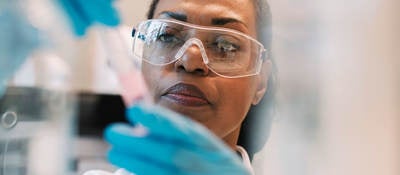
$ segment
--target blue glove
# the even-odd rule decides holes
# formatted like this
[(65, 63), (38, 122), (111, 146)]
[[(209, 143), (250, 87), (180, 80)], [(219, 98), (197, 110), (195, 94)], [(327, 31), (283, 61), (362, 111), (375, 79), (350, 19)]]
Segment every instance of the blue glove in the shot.
[(72, 25), (74, 32), (77, 36), (84, 36), (87, 30), (90, 26), (96, 22), (109, 26), (117, 26), (120, 22), (119, 16), (117, 10), (112, 6), (113, 0), (58, 0), (61, 6), (67, 14)]
[(196, 123), (189, 119), (166, 109), (159, 107), (150, 107), (142, 105), (135, 105), (127, 110), (128, 119), (135, 127), (125, 124), (114, 124), (108, 127), (105, 132), (105, 137), (112, 147), (108, 154), (108, 158), (111, 163), (117, 166), (125, 169), (138, 175), (235, 175), (249, 175), (250, 173), (243, 164), (240, 158), (218, 138), (201, 125)]
[(25, 60), (31, 52), (39, 46), (39, 33), (37, 29), (32, 26), (21, 11), (17, 4), (20, 1), (5, 1), (0, 3), (0, 46), (0, 98), (4, 91), (5, 85), (6, 87), (6, 82), (25, 61)]

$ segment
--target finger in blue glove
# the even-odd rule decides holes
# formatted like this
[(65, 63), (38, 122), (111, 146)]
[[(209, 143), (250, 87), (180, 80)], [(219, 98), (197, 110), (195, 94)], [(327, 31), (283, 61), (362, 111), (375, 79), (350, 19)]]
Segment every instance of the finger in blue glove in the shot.
[(120, 22), (119, 15), (117, 11), (113, 6), (113, 0), (98, 0), (94, 1), (82, 0), (77, 0), (77, 4), (78, 2), (82, 8), (82, 11), (86, 12), (87, 16), (93, 21), (109, 26), (117, 26)]
[[(142, 104), (137, 105), (133, 106), (127, 110), (127, 119), (132, 123), (136, 122), (141, 124), (149, 128), (153, 134), (157, 134), (161, 135), (166, 136), (171, 139), (184, 141), (185, 142), (187, 138), (196, 138), (196, 140), (191, 140), (186, 143), (199, 145), (205, 147), (216, 146), (225, 147), (218, 137), (211, 133), (203, 126), (186, 117), (180, 115), (172, 111), (165, 108), (159, 107), (155, 110), (153, 106), (146, 105)], [(215, 145), (206, 144), (210, 139), (220, 144)]]
[(97, 1), (89, 0), (57, 0), (61, 6), (61, 8), (65, 11), (74, 31), (75, 35), (79, 36), (83, 36), (86, 34), (86, 30), (92, 25), (96, 22), (102, 24), (109, 26), (117, 26), (120, 22), (119, 16), (117, 10), (112, 6), (113, 0), (95, 0)]

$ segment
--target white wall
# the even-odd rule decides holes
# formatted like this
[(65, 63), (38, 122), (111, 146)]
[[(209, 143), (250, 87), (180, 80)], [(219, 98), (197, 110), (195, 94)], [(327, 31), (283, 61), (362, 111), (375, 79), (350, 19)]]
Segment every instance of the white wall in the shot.
[(279, 115), (273, 126), (272, 136), (264, 150), (259, 156), (255, 163), (256, 167), (262, 174), (287, 175), (396, 175), (400, 174), (400, 73), (399, 69), (400, 63), (400, 33), (400, 15), (397, 9), (400, 4), (398, 0), (353, 0), (349, 1), (341, 0), (325, 0), (321, 1), (297, 0), (270, 0), (274, 15), (274, 30), (275, 34), (274, 49), (280, 71), (279, 75), (281, 79)]

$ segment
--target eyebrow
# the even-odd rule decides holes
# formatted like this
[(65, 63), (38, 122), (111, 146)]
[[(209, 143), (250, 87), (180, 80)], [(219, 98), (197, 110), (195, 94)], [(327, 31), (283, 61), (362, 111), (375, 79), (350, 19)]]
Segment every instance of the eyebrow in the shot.
[[(217, 25), (221, 26), (225, 25), (229, 23), (240, 23), (246, 26), (247, 25), (243, 22), (237, 19), (233, 18), (227, 18), (224, 17), (220, 18), (212, 18), (211, 20), (211, 24), (213, 25)], [(182, 13), (173, 12), (167, 11), (165, 11), (160, 13), (160, 16), (163, 16), (177, 20), (185, 22), (187, 22), (187, 15)]]
[(161, 12), (160, 15), (160, 16), (164, 16), (175, 19), (180, 21), (187, 22), (187, 15), (183, 14), (184, 13), (179, 13), (167, 11), (163, 11), (165, 12)]
[(213, 18), (211, 22), (214, 25), (225, 25), (229, 23), (241, 23), (245, 25), (243, 22), (237, 19), (233, 18)]

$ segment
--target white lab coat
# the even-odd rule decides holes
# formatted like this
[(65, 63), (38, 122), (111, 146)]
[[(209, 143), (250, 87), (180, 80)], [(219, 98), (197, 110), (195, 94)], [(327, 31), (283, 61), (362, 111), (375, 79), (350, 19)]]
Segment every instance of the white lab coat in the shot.
[(252, 175), (255, 175), (254, 171), (252, 167), (250, 159), (247, 152), (243, 147), (239, 146), (237, 146), (237, 150), (240, 154), (242, 158), (243, 163), (247, 169), (251, 172)]

